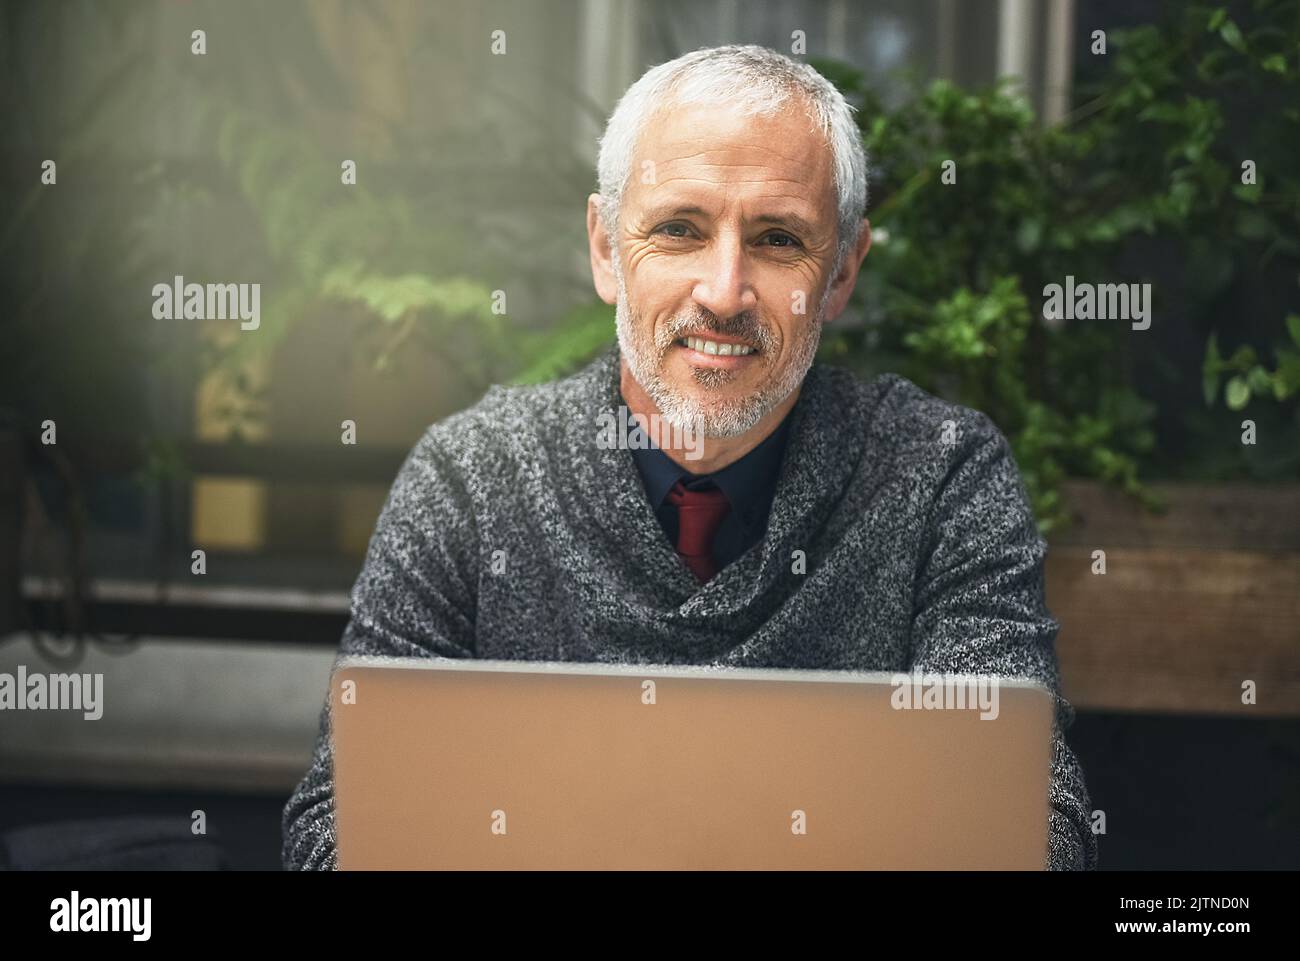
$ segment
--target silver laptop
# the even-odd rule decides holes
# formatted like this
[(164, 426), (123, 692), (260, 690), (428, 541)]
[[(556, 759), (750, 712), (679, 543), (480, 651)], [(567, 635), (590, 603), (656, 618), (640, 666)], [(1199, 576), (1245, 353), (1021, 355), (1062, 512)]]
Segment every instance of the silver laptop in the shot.
[(340, 869), (654, 869), (1044, 869), (1046, 865), (1053, 698), (1046, 688), (1030, 681), (967, 676), (441, 659), (341, 659), (331, 680), (337, 844)]

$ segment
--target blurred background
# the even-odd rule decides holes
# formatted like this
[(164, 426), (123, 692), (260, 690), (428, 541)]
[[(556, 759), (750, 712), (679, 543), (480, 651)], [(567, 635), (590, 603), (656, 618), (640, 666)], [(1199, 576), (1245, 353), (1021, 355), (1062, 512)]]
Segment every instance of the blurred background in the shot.
[[(191, 2), (2, 2), (0, 10), (0, 670), (103, 672), (106, 710), (97, 722), (59, 711), (0, 713), (0, 845), (12, 862), (94, 863), (75, 821), (134, 816), (120, 836), (155, 854), (176, 840), (164, 823), (205, 811), (210, 866), (278, 868), (281, 806), (306, 766), (349, 596), (379, 509), (404, 455), (427, 425), (474, 402), (491, 383), (541, 381), (573, 371), (613, 338), (613, 315), (592, 291), (583, 223), (600, 133), (621, 92), (648, 67), (700, 46), (753, 41), (809, 59), (855, 103), (871, 166), (870, 217), (877, 233), (850, 309), (825, 335), (822, 358), (869, 375), (888, 369), (992, 416), (1011, 440), (1050, 551), (1047, 580), (1065, 686), (1079, 718), (1069, 733), (1105, 822), (1103, 869), (1300, 867), (1300, 173), (1300, 0), (1165, 4), (1151, 0), (666, 0)], [(179, 276), (192, 283), (261, 283), (260, 327), (245, 331), (233, 320), (156, 320), (153, 287)], [(1077, 281), (1152, 284), (1152, 326), (1043, 317), (1043, 287)], [(939, 184), (943, 161), (957, 162), (957, 185)], [(356, 444), (340, 444), (343, 421), (355, 422)], [(1106, 551), (1107, 575), (1093, 575), (1094, 551)]]

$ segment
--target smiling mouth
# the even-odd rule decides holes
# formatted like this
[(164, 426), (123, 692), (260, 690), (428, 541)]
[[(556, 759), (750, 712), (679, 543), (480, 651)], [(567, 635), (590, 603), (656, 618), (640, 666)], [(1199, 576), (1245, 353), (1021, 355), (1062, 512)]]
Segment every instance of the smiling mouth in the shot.
[(707, 338), (695, 336), (689, 336), (677, 339), (676, 344), (704, 355), (723, 357), (739, 357), (748, 356), (758, 353), (758, 348), (746, 344), (713, 340)]

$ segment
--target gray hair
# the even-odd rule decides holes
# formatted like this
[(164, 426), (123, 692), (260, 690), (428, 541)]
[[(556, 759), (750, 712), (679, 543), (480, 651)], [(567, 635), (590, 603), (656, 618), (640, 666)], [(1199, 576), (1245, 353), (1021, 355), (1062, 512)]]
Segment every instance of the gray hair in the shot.
[(833, 171), (837, 202), (838, 245), (835, 265), (837, 270), (857, 241), (867, 202), (867, 160), (852, 109), (838, 90), (815, 69), (768, 48), (752, 45), (730, 45), (696, 50), (650, 69), (624, 93), (609, 120), (599, 146), (598, 173), (602, 220), (613, 248), (623, 191), (631, 175), (632, 157), (641, 131), (652, 116), (664, 107), (696, 103), (725, 103), (755, 115), (771, 116), (793, 96), (803, 98), (809, 111), (813, 130), (824, 136), (833, 152)]

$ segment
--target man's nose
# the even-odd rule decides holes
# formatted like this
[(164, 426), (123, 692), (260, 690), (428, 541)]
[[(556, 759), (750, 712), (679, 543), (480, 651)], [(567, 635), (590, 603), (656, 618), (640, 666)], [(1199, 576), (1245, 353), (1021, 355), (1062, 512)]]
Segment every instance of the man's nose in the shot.
[(716, 237), (704, 259), (702, 275), (698, 279), (693, 291), (693, 299), (716, 316), (725, 319), (756, 308), (757, 299), (749, 274), (749, 268), (741, 240), (733, 235)]

